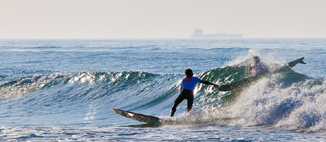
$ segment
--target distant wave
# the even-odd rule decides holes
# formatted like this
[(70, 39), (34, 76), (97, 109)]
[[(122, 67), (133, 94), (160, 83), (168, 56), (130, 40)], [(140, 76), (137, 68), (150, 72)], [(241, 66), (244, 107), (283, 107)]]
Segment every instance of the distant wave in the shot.
[(30, 47), (33, 49), (54, 49), (61, 48), (63, 47), (55, 46), (37, 46), (35, 47)]

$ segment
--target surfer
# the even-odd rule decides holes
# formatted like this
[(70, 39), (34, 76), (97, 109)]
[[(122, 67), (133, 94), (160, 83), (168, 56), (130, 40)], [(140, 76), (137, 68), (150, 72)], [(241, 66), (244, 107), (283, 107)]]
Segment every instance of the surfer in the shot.
[[(252, 65), (250, 66), (249, 71), (250, 76), (258, 76), (267, 71), (268, 71), (268, 69), (266, 65), (259, 60), (261, 59), (257, 56), (254, 56), (253, 59)], [(301, 58), (297, 59), (288, 63), (288, 66), (292, 68), (293, 67), (297, 65), (298, 63), (305, 64), (307, 64), (303, 61), (304, 57)]]
[(258, 56), (254, 56), (253, 59), (252, 65), (250, 66), (249, 71), (249, 75), (252, 76), (260, 75), (260, 74), (265, 72), (266, 70), (267, 72), (267, 66), (261, 62), (259, 57)]
[[(261, 63), (259, 58), (260, 57), (256, 56), (253, 59), (253, 63), (251, 67), (249, 69), (249, 73), (251, 76), (245, 78), (229, 83), (222, 85), (219, 86), (218, 90), (221, 91), (230, 91), (241, 86), (247, 85), (256, 80), (257, 80), (265, 74), (269, 72), (267, 67), (265, 64)], [(307, 64), (303, 61), (304, 57), (303, 57), (301, 58), (300, 58), (290, 62), (284, 66), (275, 71), (274, 72), (282, 70), (284, 68), (286, 69), (290, 67), (291, 68), (295, 66), (300, 63), (301, 64)]]
[(193, 102), (194, 95), (193, 92), (194, 89), (196, 84), (198, 83), (202, 83), (208, 85), (214, 85), (215, 88), (218, 88), (218, 85), (215, 84), (207, 81), (204, 81), (200, 79), (197, 77), (193, 77), (193, 73), (191, 69), (186, 69), (185, 71), (185, 75), (186, 77), (182, 80), (181, 85), (181, 89), (180, 87), (181, 92), (180, 94), (175, 101), (172, 107), (171, 112), (171, 117), (173, 117), (177, 107), (184, 99), (187, 99), (187, 110), (188, 112), (191, 110)]

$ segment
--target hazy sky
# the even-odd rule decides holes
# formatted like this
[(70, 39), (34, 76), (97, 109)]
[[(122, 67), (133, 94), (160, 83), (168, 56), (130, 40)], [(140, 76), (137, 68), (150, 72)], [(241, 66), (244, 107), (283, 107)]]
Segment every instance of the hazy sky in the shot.
[(241, 33), (247, 38), (259, 38), (318, 37), (326, 37), (326, 0), (0, 0), (0, 38), (188, 38), (193, 32), (195, 28), (202, 28), (206, 34), (217, 33)]

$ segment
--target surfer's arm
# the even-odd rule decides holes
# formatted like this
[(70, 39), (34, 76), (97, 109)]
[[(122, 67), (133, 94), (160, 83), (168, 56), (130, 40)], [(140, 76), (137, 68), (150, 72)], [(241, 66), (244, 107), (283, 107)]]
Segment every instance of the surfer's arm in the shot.
[(180, 89), (180, 91), (182, 91), (184, 87), (183, 86), (183, 82), (181, 82)]
[(249, 69), (249, 71), (253, 71), (252, 70), (257, 68), (257, 66), (250, 66)]
[(206, 81), (202, 81), (199, 83), (202, 83), (208, 85), (214, 85), (215, 89), (216, 88), (220, 87), (216, 84)]

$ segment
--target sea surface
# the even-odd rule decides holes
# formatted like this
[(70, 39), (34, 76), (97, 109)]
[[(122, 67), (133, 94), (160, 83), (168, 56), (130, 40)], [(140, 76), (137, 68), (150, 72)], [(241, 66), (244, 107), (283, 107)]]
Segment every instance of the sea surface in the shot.
[[(1, 39), (0, 47), (0, 141), (228, 141), (233, 142), (242, 141), (325, 141), (326, 137), (326, 39), (221, 39), (217, 40), (183, 39), (21, 39)], [(178, 107), (174, 118), (169, 117), (171, 107), (179, 93), (180, 82), (184, 77), (184, 69), (192, 68), (196, 77), (221, 85), (239, 80), (248, 77), (248, 70), (253, 56), (260, 56), (262, 62), (267, 65), (269, 70), (268, 74), (246, 85), (242, 85), (231, 91), (219, 91), (210, 86), (200, 84), (196, 85), (193, 109), (188, 113), (186, 109), (186, 101), (182, 102)], [(113, 112), (112, 108), (120, 109), (160, 117), (162, 125), (150, 125), (123, 117)], [(292, 68), (288, 67), (286, 63), (302, 57), (307, 64), (299, 64)]]

